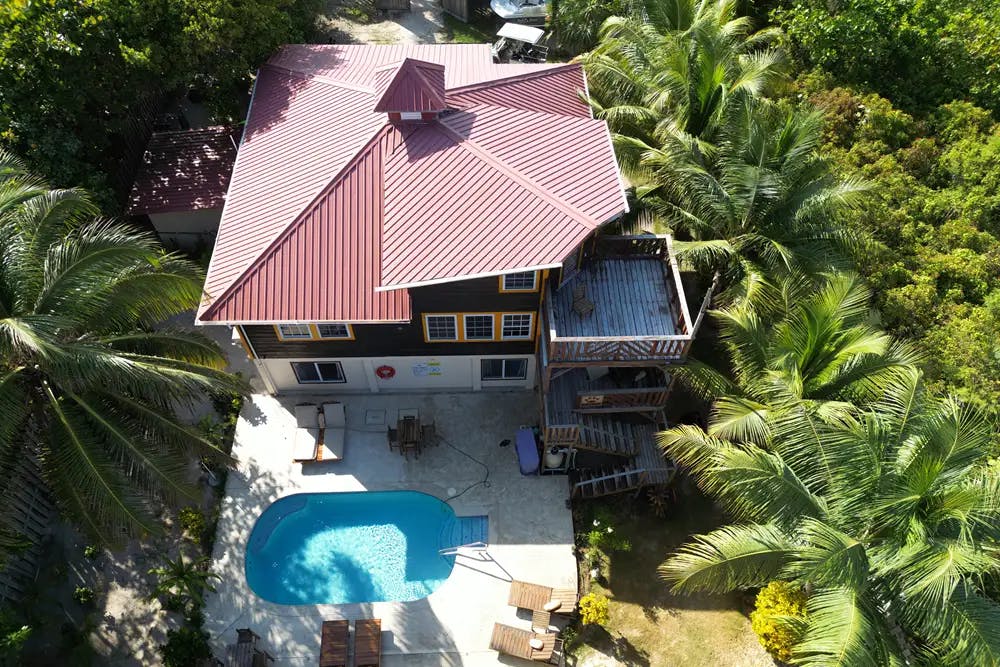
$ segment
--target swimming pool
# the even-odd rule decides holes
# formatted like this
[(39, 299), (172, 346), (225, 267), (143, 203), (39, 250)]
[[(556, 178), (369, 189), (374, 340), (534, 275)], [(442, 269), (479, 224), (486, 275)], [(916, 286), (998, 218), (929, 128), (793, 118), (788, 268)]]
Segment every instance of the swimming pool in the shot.
[(477, 534), (485, 536), (485, 517), (480, 517), (474, 523), (456, 517), (450, 506), (430, 495), (412, 491), (384, 491), (379, 492), (315, 493), (286, 496), (276, 501), (261, 514), (250, 535), (245, 562), (246, 578), (252, 590), (260, 597), (279, 604), (339, 604), (384, 601), (409, 601), (426, 597), (447, 579), (454, 567), (454, 556), (441, 556), (440, 549), (463, 543), (456, 541)]

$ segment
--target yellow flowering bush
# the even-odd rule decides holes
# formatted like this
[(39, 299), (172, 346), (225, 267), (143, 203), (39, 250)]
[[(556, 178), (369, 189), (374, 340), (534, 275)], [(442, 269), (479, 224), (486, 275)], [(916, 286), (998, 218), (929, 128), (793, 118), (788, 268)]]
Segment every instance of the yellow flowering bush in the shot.
[(608, 599), (604, 596), (592, 592), (582, 597), (579, 602), (580, 617), (583, 624), (594, 624), (603, 625), (609, 621), (609, 606)]
[(754, 610), (750, 616), (753, 630), (757, 635), (762, 646), (776, 659), (785, 662), (790, 660), (793, 647), (797, 640), (797, 635), (791, 626), (780, 617), (791, 617), (804, 618), (806, 614), (806, 596), (799, 587), (785, 581), (772, 581), (758, 593)]

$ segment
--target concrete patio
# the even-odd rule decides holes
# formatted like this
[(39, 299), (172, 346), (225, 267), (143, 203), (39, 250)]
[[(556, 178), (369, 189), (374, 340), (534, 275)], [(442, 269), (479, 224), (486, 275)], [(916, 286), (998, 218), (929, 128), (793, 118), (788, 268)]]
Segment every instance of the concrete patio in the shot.
[[(217, 655), (225, 655), (225, 645), (234, 641), (236, 628), (250, 627), (262, 637), (278, 665), (311, 665), (317, 662), (322, 619), (381, 617), (383, 661), (386, 666), (522, 664), (520, 660), (502, 657), (487, 648), (494, 621), (529, 628), (531, 618), (506, 605), (510, 578), (561, 587), (576, 587), (576, 574), (571, 513), (567, 506), (569, 491), (566, 477), (521, 477), (513, 446), (499, 447), (500, 440), (513, 439), (517, 426), (537, 422), (537, 396), (528, 392), (508, 393), (294, 397), (253, 396), (245, 406), (236, 431), (234, 453), (240, 464), (229, 476), (213, 554), (213, 569), (223, 577), (206, 603), (206, 623)], [(244, 573), (244, 555), (249, 535), (258, 516), (274, 499), (294, 493), (405, 489), (425, 492), (444, 500), (470, 488), (449, 503), (458, 515), (489, 515), (489, 544), (486, 554), (460, 554), (450, 578), (429, 597), (411, 602), (382, 602), (342, 605), (277, 605), (261, 599), (249, 589)], [(340, 400), (346, 405), (347, 429), (344, 461), (298, 464), (291, 461), (295, 422), (291, 410), (296, 403)], [(425, 450), (419, 459), (406, 459), (387, 447), (384, 422), (394, 422), (398, 409), (415, 408), (434, 419), (441, 443)], [(452, 447), (463, 450), (488, 466), (488, 485), (480, 484), (487, 470)]]

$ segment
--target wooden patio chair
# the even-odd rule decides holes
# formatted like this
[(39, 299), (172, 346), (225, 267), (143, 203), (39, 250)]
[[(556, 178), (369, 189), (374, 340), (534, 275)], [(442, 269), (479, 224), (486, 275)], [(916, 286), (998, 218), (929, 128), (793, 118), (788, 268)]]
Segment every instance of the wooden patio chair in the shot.
[(575, 589), (558, 589), (547, 586), (515, 580), (511, 584), (508, 601), (510, 606), (533, 611), (544, 611), (566, 615), (570, 615), (574, 613), (577, 601), (577, 593)]
[(300, 404), (293, 407), (296, 420), (296, 429), (294, 434), (293, 451), (293, 460), (299, 462), (316, 460), (320, 446), (322, 445), (324, 432), (320, 419), (321, 414), (318, 407), (314, 404)]
[(354, 652), (353, 667), (379, 667), (381, 655), (381, 619), (376, 619), (356, 620), (355, 629)]
[(495, 623), (490, 644), (490, 648), (500, 653), (532, 661), (555, 664), (555, 659), (561, 647), (556, 635), (552, 633), (539, 633), (498, 623)]
[(595, 310), (595, 304), (586, 297), (586, 283), (582, 282), (578, 282), (574, 287), (573, 292), (573, 302), (572, 307), (575, 312), (582, 317), (589, 316)]
[(348, 667), (349, 624), (348, 620), (331, 620), (322, 622), (320, 656), (319, 663), (320, 667)]
[(387, 434), (387, 438), (390, 450), (399, 450), (402, 455), (401, 443), (400, 445), (398, 430), (393, 428), (388, 428)]

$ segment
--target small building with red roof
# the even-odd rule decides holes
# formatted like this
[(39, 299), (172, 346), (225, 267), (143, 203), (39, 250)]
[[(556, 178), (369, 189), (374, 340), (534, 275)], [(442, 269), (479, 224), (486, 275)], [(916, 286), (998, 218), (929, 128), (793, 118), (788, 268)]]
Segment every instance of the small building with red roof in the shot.
[(215, 126), (199, 129), (157, 132), (151, 136), (125, 210), (128, 215), (148, 221), (167, 246), (188, 250), (213, 242), (217, 232), (236, 156), (238, 136), (228, 127)]
[[(601, 231), (629, 210), (606, 122), (594, 118), (586, 101), (586, 75), (578, 64), (496, 64), (487, 45), (295, 45), (285, 47), (260, 69), (229, 187), (196, 324), (233, 326), (269, 389), (276, 393), (455, 391), (543, 388), (548, 439), (582, 444), (578, 415), (631, 405), (633, 411), (661, 411), (670, 387), (663, 366), (684, 360), (694, 331), (669, 237), (611, 236)], [(592, 389), (613, 374), (626, 393), (593, 394)]]

